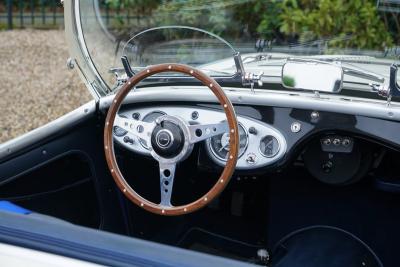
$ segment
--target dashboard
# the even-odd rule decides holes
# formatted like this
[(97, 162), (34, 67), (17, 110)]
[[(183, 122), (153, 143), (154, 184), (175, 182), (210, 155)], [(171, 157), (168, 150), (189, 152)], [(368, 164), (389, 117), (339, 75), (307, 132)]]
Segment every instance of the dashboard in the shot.
[[(238, 159), (236, 168), (245, 170), (259, 168), (270, 165), (276, 162), (284, 156), (287, 150), (287, 143), (285, 137), (279, 130), (268, 124), (250, 117), (238, 115), (240, 145)], [(226, 120), (225, 113), (217, 109), (186, 106), (160, 106), (147, 107), (121, 110), (119, 114), (121, 117), (148, 122), (152, 122), (164, 115), (178, 116), (192, 125), (198, 124), (219, 123)], [(226, 162), (229, 149), (229, 132), (206, 139), (202, 144), (209, 158), (217, 165), (224, 166)], [(150, 156), (150, 151), (147, 143), (143, 140), (130, 134), (130, 133), (121, 128), (114, 126), (113, 131), (115, 141), (120, 145), (128, 150), (138, 153)]]
[[(324, 183), (335, 184), (346, 184), (357, 180), (368, 168), (375, 154), (380, 155), (379, 151), (375, 153), (376, 145), (391, 148), (396, 149), (400, 148), (400, 135), (398, 135), (399, 126), (398, 121), (372, 117), (363, 115), (313, 109), (288, 107), (273, 105), (258, 105), (242, 100), (240, 104), (236, 103), (234, 107), (238, 119), (240, 132), (240, 151), (236, 169), (243, 175), (255, 175), (263, 173), (268, 169), (280, 170), (291, 163), (304, 165), (313, 176)], [(225, 114), (219, 105), (210, 101), (190, 101), (177, 101), (174, 96), (173, 101), (157, 100), (155, 95), (151, 94), (153, 101), (149, 102), (149, 94), (144, 101), (127, 103), (120, 108), (119, 115), (135, 120), (154, 121), (157, 117), (165, 115), (178, 116), (190, 124), (219, 123), (225, 120)], [(199, 167), (210, 172), (218, 172), (225, 164), (225, 158), (229, 150), (226, 134), (221, 134), (201, 142), (196, 145), (198, 149), (197, 162)], [(130, 151), (136, 154), (150, 155), (147, 144), (141, 140), (118, 128), (114, 128), (114, 135), (115, 143), (122, 147), (122, 151)], [(104, 107), (107, 108), (107, 102), (103, 102)]]

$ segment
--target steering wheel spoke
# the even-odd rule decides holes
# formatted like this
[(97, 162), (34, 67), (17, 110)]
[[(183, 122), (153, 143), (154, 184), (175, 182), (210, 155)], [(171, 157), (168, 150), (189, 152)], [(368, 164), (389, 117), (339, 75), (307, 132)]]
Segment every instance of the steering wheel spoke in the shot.
[(176, 164), (174, 163), (170, 163), (164, 164), (166, 163), (159, 163), (160, 177), (160, 184), (161, 200), (160, 205), (164, 207), (172, 207), (171, 200), (172, 193), (173, 187)]
[(190, 136), (189, 138), (189, 142), (193, 144), (204, 140), (209, 138), (220, 134), (229, 132), (229, 128), (228, 123), (225, 121), (220, 123), (212, 124), (208, 124), (190, 125), (189, 128), (189, 132)]
[(149, 142), (152, 131), (155, 126), (155, 122), (151, 123), (135, 120), (122, 117), (117, 114), (114, 121), (114, 126), (117, 126), (127, 131), (133, 135), (146, 141), (147, 142)]

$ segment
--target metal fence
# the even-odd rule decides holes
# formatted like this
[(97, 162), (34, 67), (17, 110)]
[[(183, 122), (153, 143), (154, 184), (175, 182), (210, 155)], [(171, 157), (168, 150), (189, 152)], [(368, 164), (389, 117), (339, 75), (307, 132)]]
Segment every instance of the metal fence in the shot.
[(31, 27), (47, 28), (64, 26), (64, 20), (63, 7), (59, 0), (5, 0), (4, 3), (0, 3), (0, 27), (8, 29)]

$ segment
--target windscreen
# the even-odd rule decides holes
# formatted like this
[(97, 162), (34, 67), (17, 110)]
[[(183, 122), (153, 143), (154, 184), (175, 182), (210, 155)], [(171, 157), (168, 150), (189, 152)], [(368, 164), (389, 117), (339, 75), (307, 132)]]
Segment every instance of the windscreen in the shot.
[[(123, 76), (124, 72), (121, 57), (126, 56), (133, 70), (150, 65), (169, 62), (188, 64), (199, 68), (211, 75), (232, 75), (236, 71), (232, 55), (240, 51), (246, 69), (255, 73), (263, 72), (267, 75), (279, 75), (281, 66), (287, 58), (294, 56), (310, 56), (325, 60), (342, 61), (381, 75), (388, 75), (388, 66), (398, 59), (399, 21), (400, 6), (392, 3), (389, 7), (382, 1), (362, 0), (320, 0), (316, 1), (302, 0), (113, 0), (79, 1), (80, 9), (80, 18), (85, 44), (98, 72), (112, 90), (117, 86), (116, 73)], [(398, 13), (390, 12), (399, 9)]]

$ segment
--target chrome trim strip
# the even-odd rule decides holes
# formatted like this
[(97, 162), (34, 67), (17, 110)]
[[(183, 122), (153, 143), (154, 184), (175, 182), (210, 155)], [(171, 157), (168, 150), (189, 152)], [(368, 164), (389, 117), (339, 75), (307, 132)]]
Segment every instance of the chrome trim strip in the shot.
[[(360, 115), (396, 121), (400, 121), (400, 103), (393, 102), (388, 106), (386, 100), (376, 100), (361, 98), (349, 97), (337, 95), (320, 93), (320, 97), (315, 97), (314, 93), (294, 91), (291, 93), (274, 90), (255, 90), (254, 94), (248, 89), (241, 89), (224, 87), (224, 91), (234, 104), (241, 104), (265, 106), (283, 107), (332, 112), (355, 115)], [(163, 86), (165, 87), (137, 88), (127, 96), (124, 103), (129, 104), (148, 102), (179, 102), (183, 101), (190, 102), (206, 102), (217, 103), (215, 96), (208, 90), (203, 87), (185, 86), (180, 87), (176, 86)], [(107, 110), (114, 96), (114, 94), (100, 99), (100, 110)]]
[(0, 162), (7, 157), (12, 154), (17, 152), (38, 142), (66, 128), (74, 126), (85, 118), (95, 113), (96, 109), (96, 104), (94, 100), (91, 101), (72, 111), (51, 122), (13, 139), (6, 142), (0, 145)]
[[(103, 90), (108, 88), (99, 74), (91, 58), (86, 46), (81, 26), (79, 4), (81, 0), (66, 0), (64, 5), (65, 34), (71, 57), (77, 64), (79, 66), (78, 70), (81, 77), (92, 96), (98, 101), (102, 95), (103, 96), (107, 94)], [(104, 92), (99, 92), (96, 88), (100, 88)]]

